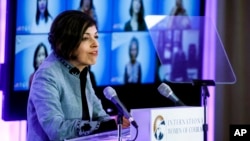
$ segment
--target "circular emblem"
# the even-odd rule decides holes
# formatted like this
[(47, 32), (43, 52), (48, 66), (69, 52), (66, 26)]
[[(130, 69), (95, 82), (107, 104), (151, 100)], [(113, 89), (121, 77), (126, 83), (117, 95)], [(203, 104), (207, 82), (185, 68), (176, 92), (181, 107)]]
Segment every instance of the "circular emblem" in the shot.
[(153, 125), (154, 132), (154, 136), (156, 140), (161, 141), (163, 139), (166, 128), (165, 130), (166, 127), (164, 126), (166, 126), (163, 116), (159, 115), (155, 118), (154, 123), (154, 127)]

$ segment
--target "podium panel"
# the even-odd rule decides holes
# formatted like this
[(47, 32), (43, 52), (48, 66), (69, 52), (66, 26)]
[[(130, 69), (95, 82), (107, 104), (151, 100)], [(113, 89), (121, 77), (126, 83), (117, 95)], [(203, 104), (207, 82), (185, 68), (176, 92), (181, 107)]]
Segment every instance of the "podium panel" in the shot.
[[(118, 131), (116, 130), (112, 131), (109, 131), (101, 133), (91, 135), (87, 136), (84, 136), (72, 139), (64, 140), (65, 141), (117, 141), (118, 139)], [(127, 128), (126, 129), (122, 129), (122, 141), (126, 141), (130, 139), (130, 134), (129, 130), (131, 129)]]
[[(202, 128), (204, 121), (204, 107), (192, 107), (186, 106), (184, 107), (171, 107), (153, 108), (131, 109), (130, 113), (137, 123), (138, 125), (138, 135), (135, 141), (181, 141), (185, 140), (198, 141), (203, 141), (203, 128)], [(98, 141), (102, 140), (109, 141), (118, 141), (117, 135), (118, 131), (110, 131), (82, 137), (66, 140), (64, 141)], [(131, 125), (130, 128), (122, 129), (122, 141), (132, 140), (136, 135), (136, 129)]]
[[(139, 127), (138, 128), (138, 134), (137, 141), (181, 141), (186, 140), (199, 141), (203, 141), (203, 128), (202, 128), (204, 121), (204, 112), (203, 114), (204, 109), (201, 107), (165, 107), (163, 108), (157, 108), (135, 109), (131, 109), (131, 114), (137, 123)], [(136, 133), (136, 129), (130, 126), (130, 134), (133, 139)]]

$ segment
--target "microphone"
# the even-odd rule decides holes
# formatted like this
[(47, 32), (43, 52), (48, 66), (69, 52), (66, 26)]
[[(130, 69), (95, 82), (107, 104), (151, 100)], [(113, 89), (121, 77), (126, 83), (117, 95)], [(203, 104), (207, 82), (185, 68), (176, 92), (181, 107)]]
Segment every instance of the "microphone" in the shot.
[(132, 125), (136, 128), (138, 128), (138, 126), (134, 119), (133, 118), (127, 110), (123, 105), (117, 96), (116, 92), (112, 87), (108, 86), (109, 87), (106, 87), (103, 91), (104, 94), (107, 99), (113, 102), (119, 111), (120, 112), (124, 115), (124, 117), (128, 119)]
[(172, 101), (178, 106), (185, 106), (185, 104), (180, 100), (178, 98), (173, 92), (169, 86), (167, 84), (163, 83), (158, 87), (158, 89), (159, 93), (164, 96), (168, 98)]

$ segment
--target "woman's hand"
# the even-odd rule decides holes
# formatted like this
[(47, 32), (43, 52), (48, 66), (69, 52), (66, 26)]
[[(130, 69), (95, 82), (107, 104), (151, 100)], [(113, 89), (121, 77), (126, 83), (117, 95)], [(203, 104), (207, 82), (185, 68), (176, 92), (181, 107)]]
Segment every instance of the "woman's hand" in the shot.
[(128, 128), (130, 125), (130, 121), (126, 118), (123, 116), (122, 123), (122, 128)]
[[(130, 125), (130, 121), (126, 118), (123, 116), (122, 119), (122, 128), (128, 128)], [(115, 119), (116, 123), (117, 124), (118, 124), (117, 120), (118, 122), (118, 116), (117, 115), (112, 117), (114, 118), (112, 119)]]

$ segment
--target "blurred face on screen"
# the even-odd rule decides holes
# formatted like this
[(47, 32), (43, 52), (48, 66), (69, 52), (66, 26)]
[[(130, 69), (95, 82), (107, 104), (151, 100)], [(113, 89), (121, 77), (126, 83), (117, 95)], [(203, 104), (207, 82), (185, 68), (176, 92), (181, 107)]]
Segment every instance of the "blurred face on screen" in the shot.
[(134, 59), (136, 58), (137, 54), (137, 46), (136, 42), (132, 42), (131, 47), (130, 54), (131, 52), (131, 58)]
[(181, 8), (182, 6), (182, 0), (176, 0), (176, 6)]
[(91, 0), (83, 0), (83, 4), (82, 7), (83, 11), (87, 11), (90, 10), (91, 6)]
[(46, 57), (46, 52), (44, 47), (40, 47), (37, 53), (36, 60), (36, 67), (39, 67)]
[(47, 0), (38, 0), (38, 4), (39, 10), (41, 13), (44, 13), (46, 9), (47, 5)]
[(98, 49), (99, 45), (98, 40), (98, 35), (96, 26), (90, 26), (83, 35), (82, 40), (79, 46), (73, 53), (74, 56), (76, 56), (76, 59), (74, 59), (68, 60), (79, 69), (81, 70), (87, 66), (92, 65), (96, 63), (96, 61), (98, 54)]
[(133, 0), (133, 11), (135, 14), (139, 13), (139, 12), (141, 8), (141, 4), (140, 0)]

